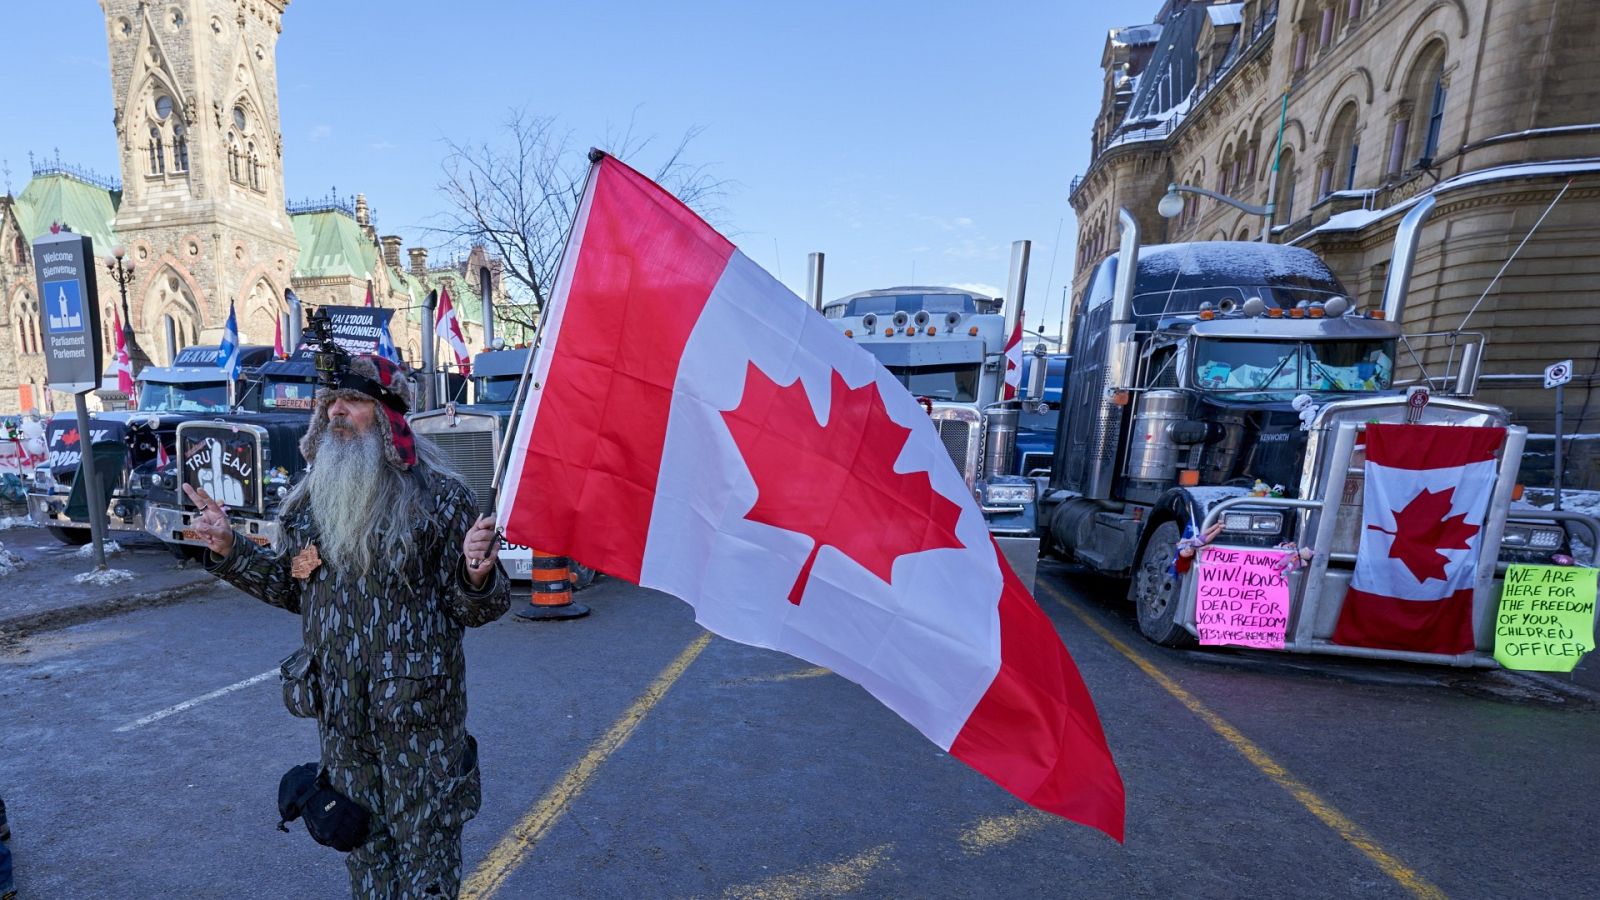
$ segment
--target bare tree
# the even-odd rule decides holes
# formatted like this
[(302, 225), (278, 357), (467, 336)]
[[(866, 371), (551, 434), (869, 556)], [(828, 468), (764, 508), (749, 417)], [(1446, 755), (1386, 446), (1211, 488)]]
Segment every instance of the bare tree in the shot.
[[(509, 110), (498, 143), (459, 144), (448, 140), (440, 190), (448, 197), (450, 210), (440, 215), (431, 231), (459, 249), (481, 244), (502, 260), (513, 304), (497, 309), (497, 320), (532, 328), (547, 300), (566, 238), (579, 204), (589, 163), (586, 148), (574, 142), (571, 130), (561, 130), (553, 117), (531, 115), (524, 109)], [(704, 164), (689, 164), (684, 157), (689, 145), (704, 129), (690, 128), (649, 176), (705, 217), (715, 219), (730, 185), (712, 174)], [(626, 163), (644, 157), (655, 140), (636, 137), (632, 119), (624, 131), (609, 133), (601, 148)]]

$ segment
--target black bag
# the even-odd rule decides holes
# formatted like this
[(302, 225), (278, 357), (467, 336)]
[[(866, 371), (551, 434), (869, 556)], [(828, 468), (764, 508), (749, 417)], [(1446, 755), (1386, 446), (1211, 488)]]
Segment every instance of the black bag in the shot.
[(303, 816), (309, 834), (320, 844), (342, 852), (350, 852), (363, 844), (369, 836), (370, 811), (331, 787), (317, 763), (307, 763), (290, 769), (281, 779), (279, 787), (280, 831), (288, 832), (287, 823)]

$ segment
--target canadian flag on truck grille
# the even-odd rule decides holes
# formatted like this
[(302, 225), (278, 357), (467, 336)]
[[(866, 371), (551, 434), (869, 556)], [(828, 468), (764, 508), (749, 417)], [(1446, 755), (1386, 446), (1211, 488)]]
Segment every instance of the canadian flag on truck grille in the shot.
[(1354, 574), (1332, 639), (1337, 644), (1449, 654), (1473, 650), (1472, 600), (1483, 524), (1496, 478), (1496, 452), (1504, 440), (1504, 428), (1394, 424), (1374, 424), (1367, 426), (1363, 521)]

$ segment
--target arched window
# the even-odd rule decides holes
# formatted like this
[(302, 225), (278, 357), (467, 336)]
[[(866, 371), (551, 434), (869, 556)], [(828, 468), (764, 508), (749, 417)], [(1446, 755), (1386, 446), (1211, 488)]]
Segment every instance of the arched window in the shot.
[(1342, 107), (1334, 119), (1326, 144), (1329, 160), (1319, 179), (1319, 198), (1335, 191), (1353, 190), (1355, 186), (1357, 165), (1359, 157), (1359, 141), (1357, 135), (1357, 106), (1352, 102)]
[(14, 237), (13, 248), (13, 261), (16, 265), (21, 266), (26, 264), (27, 254), (27, 244), (23, 237), (19, 234)]
[(149, 175), (159, 175), (165, 173), (165, 158), (162, 135), (159, 128), (152, 126), (149, 132), (150, 141), (148, 146), (149, 162)]
[(231, 179), (237, 182), (242, 182), (241, 169), (241, 153), (237, 135), (231, 131), (228, 135), (229, 170)]
[(189, 163), (186, 129), (181, 125), (176, 125), (174, 129), (173, 146), (173, 171), (178, 172), (187, 172)]
[(260, 189), (259, 169), (259, 160), (254, 143), (250, 141), (247, 146), (248, 170), (248, 181), (250, 186), (256, 189)]
[(1274, 219), (1276, 225), (1287, 224), (1294, 221), (1297, 176), (1295, 156), (1293, 149), (1285, 148), (1279, 157), (1277, 166), (1275, 199), (1276, 209)]

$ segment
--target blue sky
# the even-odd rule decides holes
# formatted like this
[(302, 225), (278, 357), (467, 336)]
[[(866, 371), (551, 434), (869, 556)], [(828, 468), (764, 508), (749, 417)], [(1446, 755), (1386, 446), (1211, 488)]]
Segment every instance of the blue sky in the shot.
[[(1098, 66), (1107, 28), (1152, 16), (1160, 3), (1018, 2), (625, 2), (607, 4), (294, 0), (285, 15), (278, 56), (286, 183), (290, 199), (365, 192), (383, 232), (404, 235), (407, 247), (432, 242), (422, 228), (445, 204), (437, 189), (446, 136), (459, 142), (493, 140), (508, 107), (554, 116), (585, 145), (629, 124), (664, 149), (691, 127), (703, 127), (687, 156), (733, 184), (718, 221), (748, 256), (802, 292), (808, 251), (827, 253), (826, 296), (904, 283), (1005, 285), (1011, 241), (1034, 241), (1027, 319), (1054, 332), (1076, 245), (1067, 183), (1087, 165), (1088, 136), (1102, 84)], [(103, 14), (94, 0), (4, 4), (7, 52), (1, 55), (0, 148), (14, 193), (27, 184), (29, 151), (117, 175)]]

